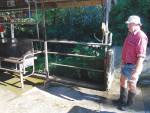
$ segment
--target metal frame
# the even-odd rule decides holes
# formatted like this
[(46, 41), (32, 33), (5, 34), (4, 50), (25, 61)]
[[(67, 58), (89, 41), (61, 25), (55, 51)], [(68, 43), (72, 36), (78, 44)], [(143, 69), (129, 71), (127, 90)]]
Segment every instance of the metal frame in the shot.
[(42, 16), (42, 20), (43, 30), (44, 44), (44, 48), (45, 52), (44, 51), (45, 55), (45, 67), (46, 77), (46, 81), (49, 81), (49, 74), (48, 61), (47, 47), (47, 37), (46, 32), (45, 19), (44, 5), (44, 4), (43, 0), (41, 0)]
[(1, 24), (39, 24), (39, 22), (3, 22), (5, 23), (0, 23)]
[[(108, 45), (108, 36), (109, 32), (108, 27), (109, 15), (111, 4), (111, 0), (107, 0), (106, 18), (106, 20), (103, 19), (105, 19), (104, 12), (104, 7), (103, 0), (101, 0), (102, 2), (102, 8), (103, 21), (105, 21), (106, 25), (105, 24), (106, 29), (103, 33), (103, 37), (105, 37), (105, 42), (104, 44), (102, 40), (102, 43), (92, 43), (80, 42), (72, 41), (52, 40), (47, 40), (46, 32), (45, 23), (45, 19), (44, 6), (44, 2), (41, 0), (42, 6), (42, 10), (43, 26), (43, 31), (44, 35), (43, 36), (45, 40), (44, 39), (45, 55), (45, 65), (46, 69), (45, 67), (46, 75), (46, 80), (44, 84), (48, 83), (47, 82), (51, 81), (49, 77), (48, 64), (60, 66), (75, 68), (79, 69), (83, 69), (93, 71), (104, 72), (104, 86), (106, 89), (106, 66), (107, 52), (108, 46), (111, 46), (112, 42), (112, 32), (110, 35), (110, 41)], [(105, 46), (105, 57), (101, 59), (104, 59), (104, 70), (98, 70), (86, 68), (73, 66), (69, 65), (60, 64), (52, 63), (48, 63), (48, 54), (55, 54), (64, 55), (71, 56), (84, 57), (91, 58), (95, 58), (99, 59), (96, 57), (94, 57), (82, 55), (69, 54), (54, 52), (47, 52), (47, 42), (56, 43), (60, 43), (73, 44), (88, 45), (93, 46), (91, 45)], [(45, 85), (44, 85), (44, 87), (48, 87)]]
[[(23, 79), (32, 75), (33, 75), (34, 71), (34, 59), (38, 59), (36, 58), (38, 57), (32, 56), (39, 53), (31, 53), (33, 54), (28, 54), (24, 56), (22, 60), (15, 58), (16, 59), (11, 58), (13, 59), (9, 58), (7, 59), (3, 58), (6, 60), (0, 60), (0, 69), (4, 70), (9, 71), (20, 73), (21, 87), (23, 90), (24, 86)], [(1, 65), (1, 61), (4, 62), (8, 62), (17, 64), (15, 65), (15, 70), (6, 68), (3, 68)], [(26, 71), (25, 72), (25, 68), (29, 67), (32, 66), (33, 68), (32, 72), (29, 74), (25, 76), (22, 75), (24, 75)], [(18, 63), (19, 65), (19, 69), (18, 71), (17, 65)], [(30, 58), (26, 58), (29, 57), (30, 56)]]
[(72, 41), (62, 40), (47, 40), (47, 42), (61, 43), (72, 44), (86, 45), (90, 46), (94, 45), (95, 46), (111, 46), (112, 44), (112, 34), (110, 34), (110, 42), (105, 44), (103, 43), (97, 43), (83, 42)]
[[(110, 41), (108, 44), (108, 36), (109, 32), (108, 28), (109, 14), (111, 4), (111, 0), (107, 0), (106, 19), (104, 13), (104, 2), (105, 1), (101, 0), (102, 4), (102, 9), (103, 21), (105, 24), (104, 28), (105, 27), (106, 28), (103, 33), (103, 40), (105, 36), (105, 42), (104, 44), (102, 40), (102, 43), (93, 43), (81, 42), (69, 41), (51, 40), (47, 40), (46, 31), (45, 21), (44, 2), (43, 0), (40, 0), (41, 4), (42, 14), (43, 33), (44, 41), (44, 45), (45, 61), (45, 65), (46, 79), (45, 83), (49, 81), (50, 81), (49, 74), (48, 64), (56, 65), (61, 66), (70, 67), (80, 69), (90, 70), (93, 71), (104, 72), (104, 80), (106, 83), (106, 64), (107, 52), (108, 46), (111, 46), (112, 42), (112, 34), (110, 34)], [(49, 52), (48, 52), (47, 45), (48, 42), (55, 43), (61, 43), (72, 44), (76, 44), (92, 46), (105, 46), (105, 57), (103, 58), (89, 56), (83, 55), (67, 54), (63, 53)], [(100, 59), (104, 59), (104, 70), (98, 70), (86, 68), (73, 66), (66, 65), (53, 63), (48, 63), (48, 55), (49, 53), (52, 54), (57, 54), (71, 56), (82, 57), (93, 58)], [(39, 30), (38, 26), (37, 9), (37, 1), (35, 1), (36, 17), (36, 22), (31, 22), (30, 9), (30, 0), (28, 0), (28, 8), (22, 8), (16, 9), (12, 9), (13, 11), (16, 10), (16, 11), (18, 10), (29, 9), (29, 22), (12, 22), (6, 24), (10, 24), (37, 24), (37, 29), (38, 41), (40, 41), (39, 38)], [(20, 76), (22, 87), (23, 89), (23, 76), (21, 72), (22, 69), (20, 65)], [(7, 9), (9, 10), (0, 10), (0, 12), (9, 11), (11, 11), (11, 9)], [(23, 58), (23, 62), (24, 62), (25, 62), (25, 58)], [(25, 73), (25, 68), (23, 68), (23, 70)], [(7, 23), (0, 23), (1, 24), (5, 24)], [(25, 66), (24, 63), (23, 63), (23, 67)], [(101, 41), (97, 39), (99, 38), (96, 39), (99, 41)], [(37, 53), (32, 53), (35, 54)], [(105, 82), (104, 85), (106, 84)]]
[[(39, 2), (35, 0), (35, 1), (26, 0), (28, 1), (28, 7), (26, 8), (21, 8), (13, 9), (15, 8), (10, 9), (0, 10), (0, 12), (6, 12), (15, 11), (28, 9), (29, 11), (29, 22), (16, 22), (11, 19), (11, 22), (6, 22), (0, 23), (1, 24), (10, 24), (11, 26), (11, 35), (13, 39), (14, 37), (14, 24), (36, 24), (37, 26), (37, 37), (39, 40), (39, 28), (38, 23), (39, 25), (37, 14), (37, 3)], [(30, 13), (31, 7), (30, 8), (31, 2), (35, 3), (36, 18), (36, 22), (31, 22), (31, 11)]]
[[(34, 71), (34, 59), (36, 59), (38, 58), (33, 56), (36, 54), (43, 53), (41, 52), (36, 52), (38, 53), (33, 53), (25, 55), (22, 59), (18, 58), (13, 59), (11, 58), (2, 58), (2, 60), (0, 59), (0, 69), (14, 72), (20, 73), (21, 87), (23, 90), (24, 86), (23, 79), (32, 75), (33, 75)], [(31, 22), (31, 17), (30, 6), (30, 2), (32, 1), (28, 0), (27, 0), (28, 2), (28, 8), (22, 8), (14, 9), (0, 10), (0, 12), (4, 12), (4, 11), (8, 12), (11, 11), (15, 11), (27, 9), (29, 10), (29, 22), (14, 22), (13, 19), (9, 19), (12, 21), (8, 22), (0, 23), (1, 24), (10, 24), (11, 26), (11, 37), (12, 39), (16, 38), (14, 36), (14, 24), (36, 24), (37, 26), (37, 36), (39, 40), (39, 30), (38, 26), (39, 28), (38, 24), (39, 24), (37, 16), (37, 2), (36, 0), (34, 1), (35, 5), (36, 15), (36, 22)], [(16, 64), (15, 66), (15, 70), (12, 69), (2, 68), (1, 63), (1, 61), (6, 62), (14, 63)], [(32, 72), (29, 74), (25, 76), (22, 75), (24, 75), (26, 71), (24, 70), (28, 67), (29, 67), (32, 66), (33, 68)], [(19, 63), (19, 71), (17, 67), (17, 66)], [(32, 46), (33, 48), (33, 44), (32, 42)], [(30, 57), (30, 58), (27, 57), (31, 56)], [(3, 60), (4, 59), (6, 60)]]

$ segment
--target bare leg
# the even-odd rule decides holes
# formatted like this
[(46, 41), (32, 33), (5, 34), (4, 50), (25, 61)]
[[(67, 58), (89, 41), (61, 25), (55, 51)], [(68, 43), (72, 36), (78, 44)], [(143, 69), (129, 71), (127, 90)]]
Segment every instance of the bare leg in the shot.
[(137, 82), (129, 82), (130, 92), (132, 93), (136, 93), (136, 88)]
[(122, 75), (121, 74), (120, 82), (121, 86), (125, 88), (127, 88), (127, 83), (126, 76)]

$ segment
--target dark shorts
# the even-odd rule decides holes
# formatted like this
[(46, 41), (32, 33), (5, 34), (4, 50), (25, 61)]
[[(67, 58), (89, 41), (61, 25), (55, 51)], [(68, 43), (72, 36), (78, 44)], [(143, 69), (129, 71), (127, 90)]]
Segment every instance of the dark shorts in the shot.
[[(122, 67), (120, 73), (125, 76), (126, 76), (126, 80), (130, 82), (134, 82), (138, 81), (138, 79), (136, 80), (131, 80), (131, 75), (134, 71), (136, 66), (136, 64), (124, 64), (123, 62)], [(138, 77), (139, 79), (139, 74)]]

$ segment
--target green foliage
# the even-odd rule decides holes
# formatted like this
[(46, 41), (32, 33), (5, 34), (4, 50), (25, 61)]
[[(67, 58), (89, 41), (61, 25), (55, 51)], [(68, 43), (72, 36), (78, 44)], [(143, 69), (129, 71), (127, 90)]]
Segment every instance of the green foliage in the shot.
[[(53, 75), (67, 77), (75, 79), (78, 79), (91, 82), (98, 83), (103, 83), (104, 72), (97, 72), (85, 70), (79, 69), (75, 69), (66, 67), (51, 65), (49, 64), (49, 69), (50, 75)], [(49, 63), (55, 63), (59, 64), (70, 65), (83, 68), (86, 68), (100, 70), (104, 70), (104, 60), (95, 59), (91, 58), (73, 57), (63, 57), (59, 55), (55, 55), (53, 56), (49, 54), (48, 57), (48, 59)], [(104, 48), (100, 48), (102, 49), (100, 51), (99, 48), (95, 48), (93, 49), (92, 47), (77, 45), (76, 47), (72, 49), (72, 53), (80, 55), (86, 55), (98, 57), (104, 57)], [(45, 59), (44, 57), (40, 57), (36, 60), (35, 61), (35, 71), (39, 73), (44, 73), (45, 71)], [(31, 67), (26, 70), (31, 71), (32, 71), (32, 69)]]
[[(140, 16), (142, 24), (142, 30), (146, 33), (149, 38), (150, 36), (150, 31), (149, 33), (150, 25), (150, 13), (149, 15), (150, 9), (150, 1), (148, 0), (118, 0), (118, 1), (117, 5), (113, 5), (111, 9), (110, 16), (109, 26), (110, 30), (114, 35), (113, 36), (113, 45), (118, 46), (122, 46), (125, 39), (127, 35), (128, 31), (126, 24), (125, 26), (125, 21), (127, 21), (128, 17), (132, 15), (136, 15)], [(150, 46), (150, 43), (148, 43), (148, 46)]]
[(102, 16), (101, 15), (101, 7), (99, 6), (90, 6), (88, 7), (77, 7), (67, 8), (55, 9), (51, 10), (47, 9), (46, 12), (49, 12), (48, 16), (46, 18), (47, 26), (47, 34), (48, 38), (64, 39), (68, 40), (81, 41), (90, 41), (94, 39), (93, 36), (94, 32), (102, 33), (100, 29)]
[[(49, 65), (49, 71), (51, 75), (63, 76), (72, 78), (77, 79), (81, 79), (87, 81), (98, 83), (102, 83), (103, 79), (103, 75), (104, 73), (89, 71), (80, 69), (74, 69), (66, 67), (57, 66)], [(52, 58), (53, 57), (49, 56), (50, 57), (50, 61), (48, 62), (62, 64), (66, 65), (70, 65), (79, 67), (95, 69), (100, 70), (102, 70), (104, 65), (104, 60), (99, 60), (91, 58), (87, 58), (73, 57), (66, 57), (62, 59), (62, 57), (58, 55), (54, 55), (56, 56)], [(87, 55), (91, 56), (102, 57), (103, 55), (103, 48), (102, 51), (99, 51), (98, 48), (93, 49), (92, 47), (78, 45), (71, 51), (75, 54), (81, 55)]]
[[(102, 35), (101, 27), (102, 17), (102, 10), (100, 5), (96, 6), (91, 6), (77, 7), (65, 8), (49, 9), (45, 9), (45, 18), (47, 37), (49, 39), (68, 40), (82, 42), (98, 42), (93, 36), (95, 32), (97, 34), (95, 35), (101, 39)], [(113, 46), (122, 46), (125, 39), (128, 33), (127, 24), (126, 26), (125, 22), (130, 15), (137, 15), (141, 17), (142, 25), (142, 29), (147, 35), (149, 38), (150, 34), (149, 30), (150, 28), (150, 0), (118, 0), (117, 5), (112, 5), (110, 14), (109, 19), (109, 29), (113, 34)], [(49, 70), (51, 75), (64, 76), (72, 78), (85, 80), (94, 82), (99, 83), (103, 80), (103, 73), (88, 71), (57, 66), (49, 65)], [(94, 69), (103, 70), (104, 66), (104, 61), (95, 59), (88, 58), (72, 57), (68, 57), (57, 55), (50, 55), (49, 53), (48, 59), (49, 57), (49, 62), (54, 63), (69, 65), (71, 65), (79, 67), (90, 68)], [(52, 51), (64, 53), (68, 53), (94, 56), (99, 57), (104, 57), (104, 47), (100, 52), (98, 48), (93, 48), (88, 46), (74, 45), (64, 44), (48, 43), (48, 48)], [(15, 25), (15, 31), (16, 37), (21, 38), (19, 37), (26, 38), (37, 38), (36, 25)], [(35, 62), (35, 66), (36, 72), (45, 72), (45, 62), (44, 55), (40, 55)], [(41, 40), (43, 38), (42, 21), (42, 15), (41, 10), (38, 10), (39, 31)], [(33, 48), (40, 50), (44, 50), (43, 44), (38, 43), (34, 43), (35, 47)], [(4, 33), (5, 37), (10, 37), (10, 25), (6, 25), (7, 28)], [(33, 21), (37, 20), (34, 17), (32, 20)], [(28, 19), (23, 20), (28, 22)], [(150, 46), (150, 43), (147, 45)]]

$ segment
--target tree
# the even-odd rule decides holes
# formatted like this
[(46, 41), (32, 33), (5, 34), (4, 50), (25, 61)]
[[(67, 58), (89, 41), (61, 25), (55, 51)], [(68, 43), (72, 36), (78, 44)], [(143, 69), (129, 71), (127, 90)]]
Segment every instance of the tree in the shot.
[[(117, 4), (118, 5), (113, 5), (111, 9), (110, 16), (110, 22), (109, 20), (110, 25), (109, 27), (111, 32), (113, 32), (113, 45), (118, 46), (122, 46), (125, 39), (127, 35), (128, 31), (126, 25), (125, 26), (125, 21), (127, 21), (128, 17), (132, 15), (137, 15), (141, 18), (142, 26), (142, 30), (146, 33), (149, 38), (150, 36), (150, 31), (149, 33), (150, 25), (150, 19), (149, 21), (150, 15), (150, 1), (148, 0), (119, 0)], [(150, 43), (148, 43), (148, 46), (150, 46)]]

